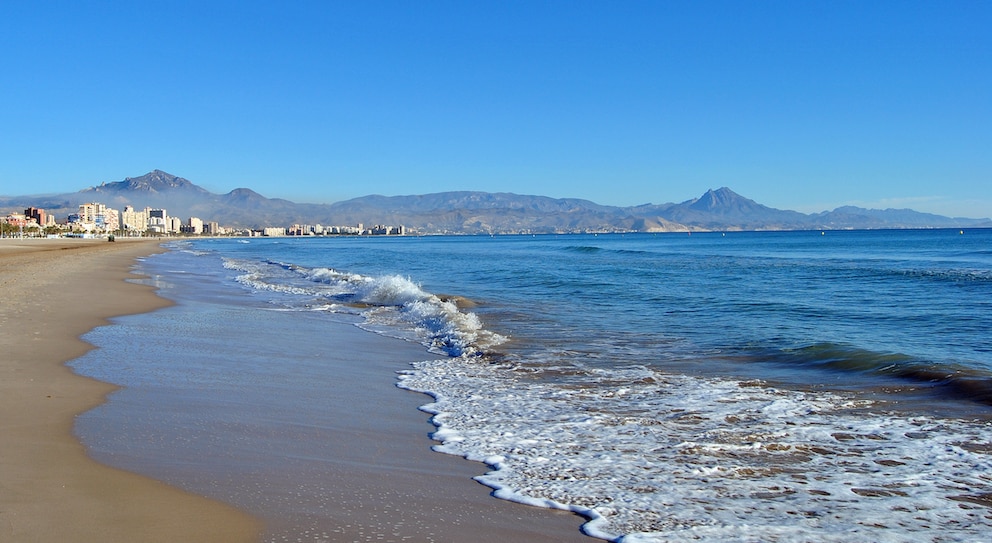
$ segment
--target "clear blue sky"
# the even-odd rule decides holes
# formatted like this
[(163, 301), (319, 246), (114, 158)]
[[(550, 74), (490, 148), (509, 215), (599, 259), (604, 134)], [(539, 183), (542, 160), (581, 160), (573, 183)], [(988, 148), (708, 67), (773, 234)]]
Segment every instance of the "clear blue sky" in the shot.
[(0, 10), (0, 195), (69, 192), (162, 168), (220, 194), (241, 187), (299, 202), (331, 202), (369, 194), (399, 195), (466, 189), (583, 198), (610, 205), (679, 202), (723, 186), (771, 207), (812, 212), (850, 204), (868, 207), (905, 207), (955, 216), (992, 217), (992, 2), (986, 1), (652, 1), (347, 2), (199, 1), (57, 2), (4, 0)]

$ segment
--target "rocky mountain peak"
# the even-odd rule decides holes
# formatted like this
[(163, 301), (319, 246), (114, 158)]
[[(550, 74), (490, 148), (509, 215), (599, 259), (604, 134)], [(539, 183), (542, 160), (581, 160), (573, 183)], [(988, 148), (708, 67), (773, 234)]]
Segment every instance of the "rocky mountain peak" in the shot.
[(122, 182), (108, 184), (111, 185), (121, 185), (117, 189), (151, 192), (160, 192), (164, 191), (189, 189), (199, 191), (203, 190), (188, 180), (157, 169), (142, 176), (133, 178), (129, 177), (125, 178)]
[(695, 210), (709, 212), (724, 213), (732, 211), (739, 211), (758, 206), (755, 202), (739, 195), (726, 187), (715, 190), (711, 189), (690, 204), (689, 207)]

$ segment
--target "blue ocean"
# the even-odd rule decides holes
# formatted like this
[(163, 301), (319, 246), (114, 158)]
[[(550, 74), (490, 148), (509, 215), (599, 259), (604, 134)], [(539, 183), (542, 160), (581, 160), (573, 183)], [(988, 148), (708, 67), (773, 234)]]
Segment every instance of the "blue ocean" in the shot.
[[(433, 397), (422, 409), (433, 415), (435, 450), (487, 463), (489, 471), (478, 479), (505, 500), (575, 511), (589, 519), (582, 529), (591, 536), (620, 541), (933, 542), (985, 540), (992, 529), (992, 230), (919, 230), (907, 231), (745, 232), (674, 234), (203, 239), (168, 242), (169, 252), (146, 259), (138, 267), (168, 296), (210, 301), (213, 308), (237, 308), (242, 318), (263, 320), (275, 315), (314, 327), (351, 325), (423, 346), (423, 359), (400, 372), (395, 385)], [(140, 363), (97, 364), (114, 353), (101, 348), (73, 364), (79, 372), (124, 385), (182, 372), (182, 358), (143, 369)], [(276, 352), (305, 349), (306, 340), (292, 334), (237, 334), (211, 341)], [(209, 368), (211, 388), (240, 377), (237, 363)], [(166, 345), (176, 330), (148, 327), (139, 340)], [(183, 333), (195, 335), (202, 310)], [(126, 318), (108, 335), (126, 332)], [(102, 345), (98, 330), (89, 341)]]

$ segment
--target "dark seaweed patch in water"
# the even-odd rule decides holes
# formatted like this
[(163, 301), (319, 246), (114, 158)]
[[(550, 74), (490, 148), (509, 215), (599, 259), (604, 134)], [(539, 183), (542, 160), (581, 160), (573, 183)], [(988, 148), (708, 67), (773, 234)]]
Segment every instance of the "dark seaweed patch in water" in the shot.
[(605, 249), (601, 247), (593, 246), (566, 246), (563, 251), (584, 254), (608, 253), (626, 255), (641, 255), (652, 254), (648, 251), (642, 250), (620, 249)]
[(940, 364), (897, 353), (881, 353), (833, 343), (819, 343), (795, 349), (764, 350), (753, 357), (761, 361), (786, 365), (791, 368), (806, 367), (837, 372), (849, 372), (898, 379), (929, 387), (938, 393), (954, 399), (972, 401), (992, 406), (992, 374), (972, 368), (949, 364)]
[(569, 252), (574, 252), (578, 253), (591, 254), (601, 251), (601, 248), (593, 246), (569, 246), (564, 249)]

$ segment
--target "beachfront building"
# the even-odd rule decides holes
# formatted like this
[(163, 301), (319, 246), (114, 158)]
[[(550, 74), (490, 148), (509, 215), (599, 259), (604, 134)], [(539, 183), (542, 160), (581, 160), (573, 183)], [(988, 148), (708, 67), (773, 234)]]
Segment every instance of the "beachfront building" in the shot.
[(104, 232), (117, 232), (120, 228), (120, 215), (118, 210), (105, 207), (102, 216), (98, 218)]
[(361, 235), (363, 232), (363, 226), (360, 222), (357, 226), (330, 226), (322, 227), (321, 235)]
[(128, 205), (124, 209), (121, 214), (121, 228), (127, 232), (139, 234), (144, 233), (148, 228), (151, 208), (147, 207), (139, 211), (132, 206)]
[(77, 215), (79, 223), (86, 224), (91, 224), (95, 225), (97, 222), (97, 217), (102, 215), (106, 207), (104, 204), (96, 203), (85, 203), (79, 205)]
[(150, 209), (148, 212), (148, 223), (147, 232), (157, 234), (169, 234), (181, 232), (183, 228), (183, 221), (178, 217), (169, 216), (166, 209)]
[(339, 226), (307, 225), (295, 224), (285, 230), (285, 235), (294, 236), (327, 235), (360, 235), (371, 236), (394, 235), (406, 235), (406, 230), (404, 226), (376, 225), (364, 229), (364, 224), (360, 223), (355, 226)]
[(94, 229), (104, 231), (112, 231), (118, 229), (120, 224), (118, 211), (108, 207), (103, 203), (86, 203), (78, 205), (78, 216), (79, 222), (85, 225), (92, 225)]
[(96, 226), (96, 216), (105, 205), (95, 203), (79, 204), (77, 213), (69, 215), (68, 220), (72, 225), (74, 231), (80, 231), (91, 232), (95, 230)]
[[(32, 219), (41, 227), (46, 227), (54, 224), (54, 217), (49, 215), (42, 209), (31, 207), (24, 210), (24, 215), (28, 220)], [(51, 220), (51, 223), (48, 221)]]
[(69, 215), (67, 222), (72, 226), (74, 230), (89, 232), (112, 232), (120, 229), (120, 215), (118, 211), (100, 203), (86, 203), (78, 205), (78, 213)]
[(148, 209), (147, 231), (151, 233), (160, 234), (165, 234), (169, 233), (169, 228), (171, 224), (168, 220), (169, 218), (165, 209)]
[(180, 232), (185, 234), (189, 234), (198, 235), (203, 233), (203, 222), (201, 219), (194, 217), (190, 217), (186, 225), (180, 225)]
[(386, 225), (375, 225), (365, 232), (368, 235), (405, 235), (406, 231), (404, 226), (398, 226), (398, 227)]
[(34, 218), (29, 217), (24, 214), (11, 213), (0, 219), (0, 237), (19, 237), (40, 235), (40, 227)]
[(359, 235), (363, 233), (363, 229), (361, 223), (357, 227), (341, 226), (335, 226), (329, 227), (325, 229), (325, 233), (336, 234), (355, 235)]

